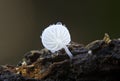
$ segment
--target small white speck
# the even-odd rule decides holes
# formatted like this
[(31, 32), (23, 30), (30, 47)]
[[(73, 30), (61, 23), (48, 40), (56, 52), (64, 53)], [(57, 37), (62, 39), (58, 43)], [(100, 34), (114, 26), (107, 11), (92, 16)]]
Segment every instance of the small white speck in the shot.
[(17, 70), (19, 70), (19, 68), (14, 68)]
[(92, 54), (92, 51), (90, 50), (89, 49), (88, 54)]
[(20, 74), (20, 72), (15, 73), (18, 74)]
[(22, 63), (22, 66), (27, 65), (27, 64), (24, 60)]

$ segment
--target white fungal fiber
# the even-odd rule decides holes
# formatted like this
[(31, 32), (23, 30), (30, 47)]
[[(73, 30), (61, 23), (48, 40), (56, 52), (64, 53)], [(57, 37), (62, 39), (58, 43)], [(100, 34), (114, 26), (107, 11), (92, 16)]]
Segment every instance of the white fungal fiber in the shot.
[(59, 50), (63, 48), (64, 48), (69, 57), (72, 58), (73, 56), (69, 50), (67, 46), (70, 42), (71, 40), (70, 34), (67, 28), (63, 25), (61, 24), (63, 23), (59, 22), (56, 24), (51, 25), (44, 30), (41, 37), (43, 46), (52, 52), (58, 51)]

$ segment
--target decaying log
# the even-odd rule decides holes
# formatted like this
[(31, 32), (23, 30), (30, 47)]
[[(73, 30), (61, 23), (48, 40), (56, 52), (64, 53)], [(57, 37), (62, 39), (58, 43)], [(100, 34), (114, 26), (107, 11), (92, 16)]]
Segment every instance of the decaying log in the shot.
[(17, 66), (5, 65), (0, 67), (0, 81), (42, 81), (87, 81), (95, 80), (98, 81), (113, 81), (120, 80), (119, 73), (120, 75), (120, 40), (118, 39), (110, 39), (110, 38), (107, 33), (105, 36), (102, 40), (97, 40), (92, 42), (85, 46), (84, 45), (73, 42), (68, 46), (70, 50), (74, 57), (71, 59), (69, 58), (63, 49), (57, 52), (53, 53), (46, 49), (38, 50), (34, 50), (27, 53), (25, 55), (23, 59)]

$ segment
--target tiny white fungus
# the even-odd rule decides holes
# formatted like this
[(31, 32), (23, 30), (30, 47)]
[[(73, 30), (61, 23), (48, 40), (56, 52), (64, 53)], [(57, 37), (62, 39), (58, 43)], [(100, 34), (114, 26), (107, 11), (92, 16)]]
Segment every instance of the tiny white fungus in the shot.
[(63, 26), (61, 22), (56, 23), (58, 24), (54, 24), (49, 26), (45, 29), (44, 30), (41, 37), (42, 42), (43, 46), (52, 52), (58, 51), (59, 50), (63, 48), (64, 48), (69, 57), (72, 59), (73, 56), (69, 50), (67, 46), (67, 44), (68, 46), (71, 40), (70, 34), (68, 30), (65, 26), (64, 24)]

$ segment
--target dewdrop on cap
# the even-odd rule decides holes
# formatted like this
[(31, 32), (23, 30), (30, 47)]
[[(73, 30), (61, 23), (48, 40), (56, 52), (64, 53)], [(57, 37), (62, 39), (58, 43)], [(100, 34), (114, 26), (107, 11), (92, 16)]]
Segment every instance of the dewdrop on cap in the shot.
[(53, 53), (57, 51), (62, 49), (63, 47), (64, 49), (70, 58), (72, 59), (73, 56), (69, 50), (67, 46), (70, 42), (71, 40), (70, 34), (67, 28), (63, 25), (62, 24), (61, 22), (56, 23), (58, 24), (54, 24), (49, 26), (45, 29), (44, 30), (41, 37), (42, 43), (45, 48), (49, 50)]

